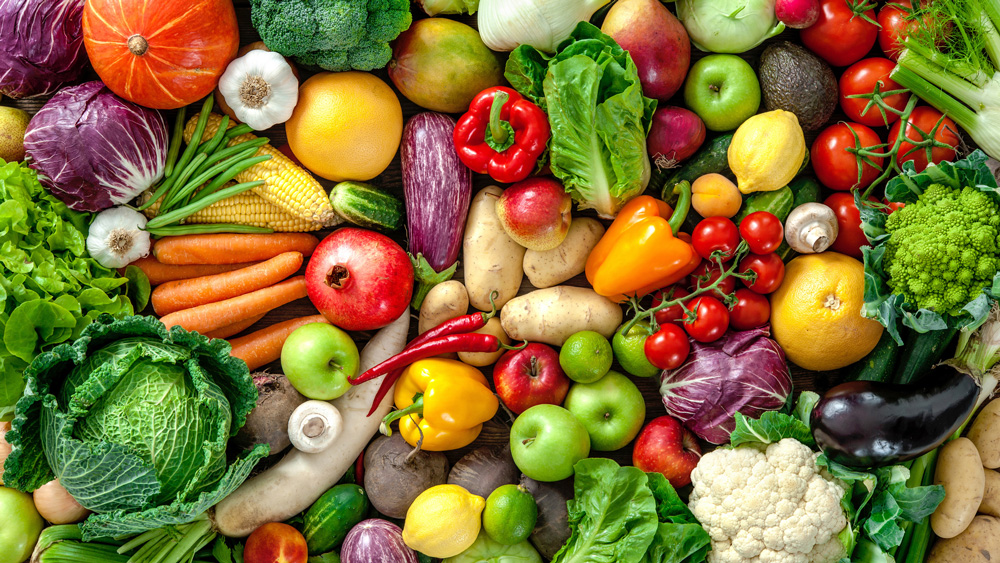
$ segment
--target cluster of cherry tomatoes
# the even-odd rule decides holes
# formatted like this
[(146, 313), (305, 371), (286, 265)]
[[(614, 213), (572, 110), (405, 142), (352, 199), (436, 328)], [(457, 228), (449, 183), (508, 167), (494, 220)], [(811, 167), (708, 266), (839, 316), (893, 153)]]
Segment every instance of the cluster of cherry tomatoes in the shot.
[[(709, 217), (698, 223), (691, 236), (693, 249), (704, 260), (684, 281), (654, 293), (653, 306), (658, 306), (666, 301), (684, 299), (700, 289), (713, 288), (685, 301), (657, 310), (654, 315), (659, 329), (645, 340), (644, 351), (649, 362), (661, 369), (675, 369), (682, 365), (690, 353), (689, 338), (706, 343), (720, 339), (727, 329), (746, 330), (766, 324), (770, 317), (770, 305), (766, 295), (778, 290), (784, 278), (785, 266), (777, 252), (784, 239), (782, 222), (774, 215), (765, 211), (757, 211), (746, 216), (737, 227), (729, 218)], [(743, 240), (750, 253), (737, 252)], [(738, 255), (743, 255), (734, 269), (732, 262)], [(744, 286), (737, 289), (738, 282)]]

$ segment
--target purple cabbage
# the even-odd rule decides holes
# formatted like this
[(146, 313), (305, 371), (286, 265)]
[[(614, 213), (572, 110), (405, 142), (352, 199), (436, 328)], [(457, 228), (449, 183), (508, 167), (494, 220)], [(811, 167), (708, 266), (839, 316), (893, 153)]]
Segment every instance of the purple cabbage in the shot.
[(710, 343), (691, 342), (691, 354), (683, 365), (675, 370), (662, 372), (660, 390), (667, 412), (704, 440), (716, 444), (727, 443), (735, 426), (734, 415), (738, 412), (756, 420), (765, 412), (783, 408), (792, 390), (792, 384), (784, 352), (778, 344), (769, 338), (770, 333), (768, 325), (745, 331), (729, 331), (720, 339)]
[(418, 559), (416, 553), (406, 545), (402, 537), (402, 530), (396, 525), (383, 519), (367, 519), (355, 525), (348, 533), (341, 547), (340, 556), (342, 563), (417, 563)]
[(165, 120), (159, 112), (124, 100), (115, 95), (98, 80), (64, 89), (51, 98), (29, 122), (23, 143), (31, 167), (39, 172), (39, 180), (48, 190), (74, 210), (96, 212), (131, 200), (162, 178), (168, 149), (168, 134)]
[(82, 17), (85, 0), (0, 0), (0, 94), (15, 98), (21, 98), (53, 94), (61, 85), (77, 80), (87, 62), (86, 52), (83, 48)]

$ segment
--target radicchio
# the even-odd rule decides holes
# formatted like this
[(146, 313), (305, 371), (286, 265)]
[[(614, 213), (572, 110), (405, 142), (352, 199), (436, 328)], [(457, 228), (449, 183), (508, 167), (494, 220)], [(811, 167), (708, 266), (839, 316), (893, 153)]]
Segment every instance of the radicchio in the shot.
[(767, 411), (779, 410), (783, 407), (792, 391), (792, 384), (784, 352), (777, 343), (769, 338), (769, 326), (763, 326), (745, 331), (729, 331), (720, 339), (710, 343), (692, 341), (690, 355), (683, 365), (675, 370), (662, 372), (660, 390), (667, 412), (704, 440), (716, 444), (727, 443), (735, 426), (734, 415), (738, 412), (755, 419)]
[(62, 85), (77, 79), (87, 62), (87, 57), (83, 48), (82, 17), (85, 0), (0, 0), (0, 94), (15, 98), (22, 98), (52, 94)]

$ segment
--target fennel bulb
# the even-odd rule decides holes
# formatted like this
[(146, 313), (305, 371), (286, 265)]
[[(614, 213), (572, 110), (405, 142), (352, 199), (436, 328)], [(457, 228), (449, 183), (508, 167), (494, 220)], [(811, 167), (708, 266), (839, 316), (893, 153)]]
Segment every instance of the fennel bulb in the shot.
[(546, 53), (554, 53), (559, 43), (568, 38), (578, 23), (582, 21), (589, 21), (592, 15), (599, 9), (610, 2), (610, 0), (481, 0), (479, 8), (478, 25), (482, 39), (489, 48), (495, 51), (511, 51), (520, 45), (529, 45)]

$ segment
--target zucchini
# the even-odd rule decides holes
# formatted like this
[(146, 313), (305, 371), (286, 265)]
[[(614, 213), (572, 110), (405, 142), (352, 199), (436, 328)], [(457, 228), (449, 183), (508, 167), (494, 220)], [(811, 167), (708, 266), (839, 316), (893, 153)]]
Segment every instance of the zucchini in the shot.
[(314, 555), (330, 552), (341, 544), (350, 529), (364, 518), (369, 508), (368, 498), (363, 488), (354, 484), (341, 484), (333, 487), (321, 496), (305, 513), (302, 533), (306, 540), (309, 554)]
[(662, 171), (654, 167), (648, 188), (655, 192), (662, 190), (662, 200), (667, 201), (671, 198), (674, 186), (683, 181), (692, 182), (703, 174), (716, 173), (726, 175), (730, 173), (728, 162), (728, 149), (733, 137), (733, 134), (725, 134), (715, 138), (707, 145), (703, 147), (681, 166), (677, 168)]
[(874, 349), (863, 359), (855, 364), (848, 376), (849, 381), (865, 381), (886, 382), (891, 381), (898, 357), (902, 351), (888, 331), (883, 331), (881, 338)]
[(943, 330), (920, 333), (910, 329), (904, 336), (904, 351), (899, 360), (893, 380), (894, 382), (904, 384), (916, 381), (932, 367), (944, 358), (946, 351), (951, 349), (950, 345), (958, 333), (958, 329), (949, 328)]
[(365, 228), (384, 231), (395, 231), (402, 227), (404, 220), (404, 204), (400, 199), (385, 191), (368, 184), (357, 182), (341, 182), (334, 186), (330, 193), (330, 199), (333, 209), (340, 215), (350, 222)]

